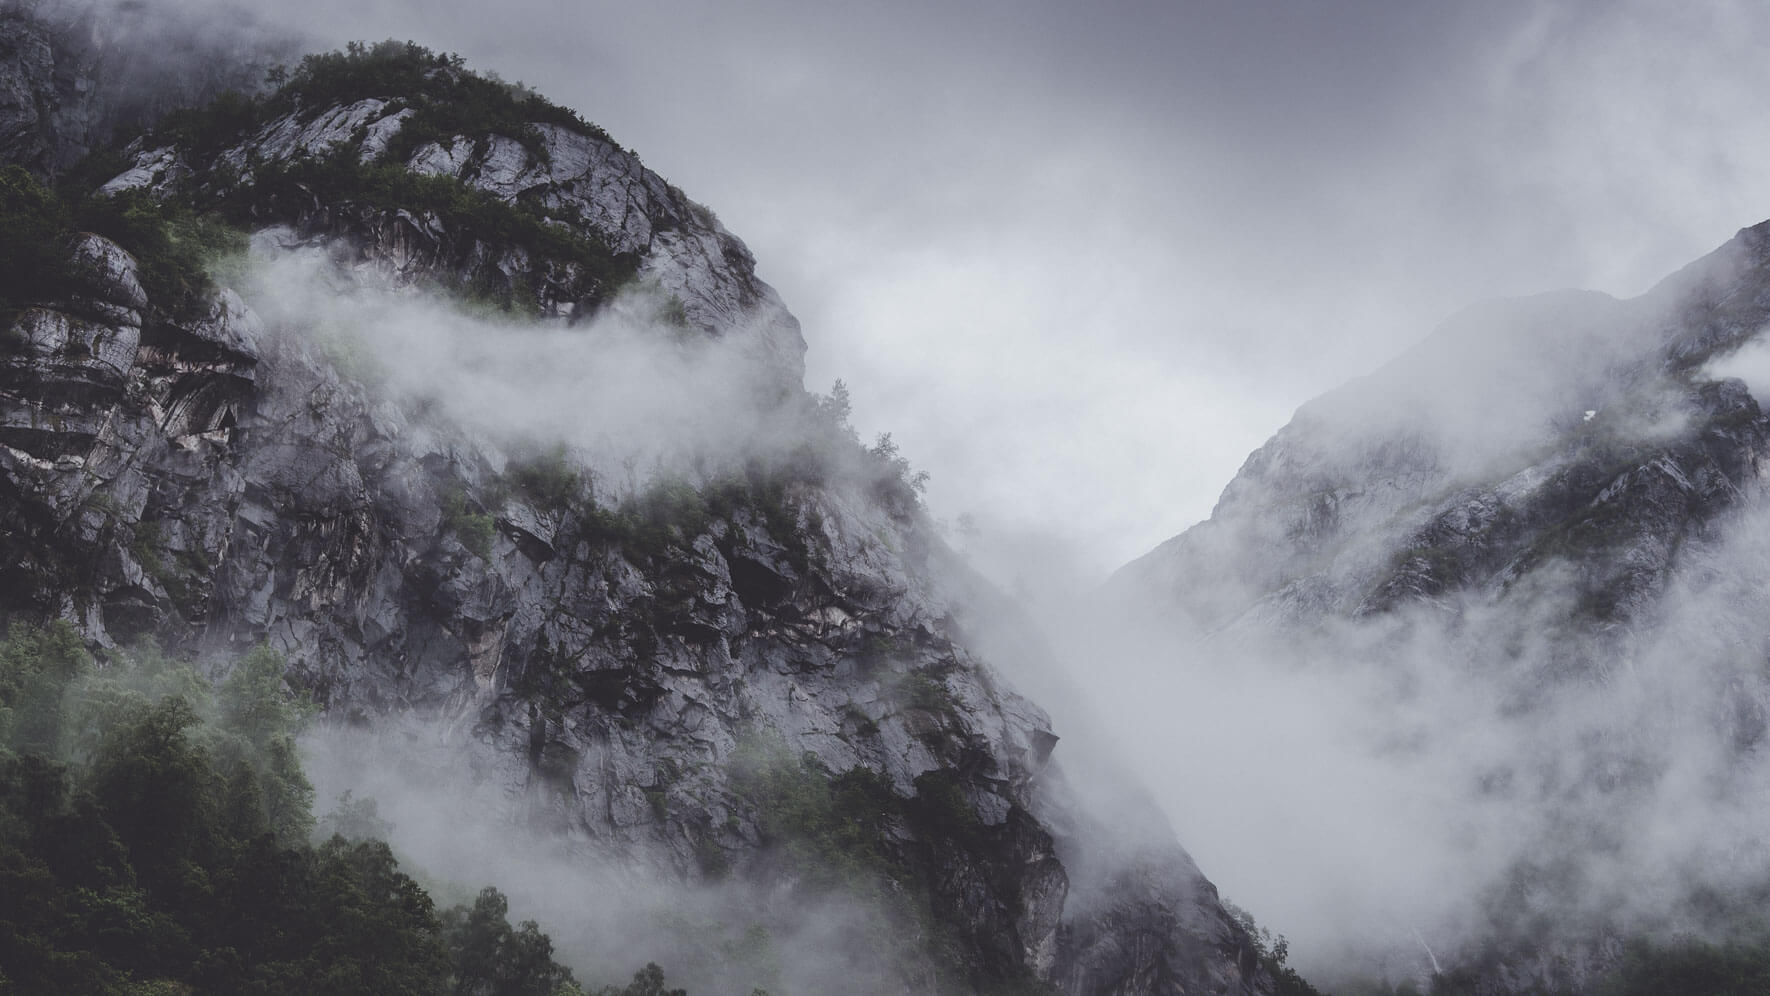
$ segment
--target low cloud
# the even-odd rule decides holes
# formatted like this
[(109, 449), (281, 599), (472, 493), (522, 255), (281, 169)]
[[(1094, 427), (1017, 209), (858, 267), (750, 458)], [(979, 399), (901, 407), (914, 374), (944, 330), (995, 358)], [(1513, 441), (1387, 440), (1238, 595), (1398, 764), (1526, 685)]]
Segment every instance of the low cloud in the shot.
[[(785, 383), (747, 329), (736, 327), (714, 337), (669, 320), (667, 294), (642, 282), (620, 291), (603, 309), (582, 322), (540, 321), (463, 307), (461, 302), (391, 286), (372, 274), (340, 265), (329, 248), (282, 249), (273, 233), (260, 237), (239, 288), (272, 330), (305, 343), (378, 398), (414, 418), (439, 420), (492, 444), (495, 451), (517, 454), (563, 445), (574, 459), (589, 468), (602, 499), (627, 497), (661, 475), (701, 479), (742, 468), (747, 460), (784, 461), (802, 446), (830, 442), (815, 436), (812, 399)], [(838, 457), (825, 445), (821, 456)]]

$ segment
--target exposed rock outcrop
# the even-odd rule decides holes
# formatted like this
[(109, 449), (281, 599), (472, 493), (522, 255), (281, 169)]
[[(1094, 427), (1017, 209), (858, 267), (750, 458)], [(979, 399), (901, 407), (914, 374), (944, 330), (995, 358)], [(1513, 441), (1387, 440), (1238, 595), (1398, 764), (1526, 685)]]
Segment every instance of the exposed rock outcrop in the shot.
[(768, 285), (756, 278), (754, 257), (715, 217), (597, 130), (542, 122), (511, 122), (529, 136), (530, 145), (504, 134), (459, 135), (417, 144), (400, 165), (419, 176), (444, 178), (597, 240), (610, 262), (609, 272), (593, 272), (580, 262), (537, 259), (533, 249), (488, 238), (437, 208), (416, 211), (353, 197), (335, 201), (309, 183), (274, 192), (255, 193), (257, 171), (336, 155), (364, 163), (382, 158), (412, 111), (398, 99), (365, 98), (342, 106), (289, 110), (195, 165), (177, 145), (136, 142), (132, 166), (101, 188), (107, 193), (141, 189), (163, 197), (212, 198), (244, 190), (256, 223), (288, 225), (300, 240), (335, 241), (357, 247), (356, 264), (399, 286), (414, 287), (443, 279), (456, 286), (520, 287), (544, 316), (574, 319), (605, 302), (618, 281), (638, 278), (668, 299), (682, 323), (711, 335), (743, 334), (779, 369), (784, 389), (799, 389), (805, 345), (797, 322)]

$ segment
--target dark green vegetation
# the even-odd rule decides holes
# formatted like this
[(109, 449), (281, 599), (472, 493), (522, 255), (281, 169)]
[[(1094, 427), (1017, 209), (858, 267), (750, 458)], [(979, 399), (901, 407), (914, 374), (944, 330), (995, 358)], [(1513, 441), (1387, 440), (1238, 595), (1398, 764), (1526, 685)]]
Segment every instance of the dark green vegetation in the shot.
[[(216, 682), (146, 646), (100, 668), (66, 625), (41, 629), (15, 625), (0, 646), (0, 898), (0, 993), (115, 994), (217, 993), (450, 994), (457, 996), (583, 996), (568, 970), (553, 961), (551, 942), (531, 920), (512, 928), (503, 895), (488, 887), (473, 904), (438, 913), (429, 895), (403, 873), (385, 842), (338, 835), (313, 845), (312, 791), (296, 756), (294, 737), (311, 710), (283, 684), (283, 659), (263, 648), (251, 652)], [(662, 973), (650, 965), (627, 988), (604, 988), (597, 996), (664, 996)], [(359, 805), (334, 824), (375, 825)]]
[(546, 510), (557, 510), (566, 508), (583, 495), (586, 487), (585, 477), (573, 466), (568, 450), (561, 444), (556, 444), (511, 462), (507, 470), (507, 476), (513, 490), (538, 508)]
[(475, 511), (469, 506), (464, 492), (459, 489), (452, 489), (443, 494), (441, 527), (453, 533), (467, 550), (482, 560), (489, 560), (492, 555), (492, 544), (495, 528), (495, 518), (490, 512)]
[(74, 277), (66, 255), (72, 232), (67, 206), (19, 166), (0, 167), (0, 322), (9, 326), (19, 310), (28, 303), (63, 295), (73, 288)]
[(219, 255), (244, 250), (244, 236), (214, 218), (135, 194), (101, 197), (78, 192), (68, 184), (48, 187), (19, 166), (0, 166), (0, 326), (9, 326), (22, 307), (62, 300), (83, 290), (81, 275), (68, 256), (76, 234), (89, 231), (113, 240), (137, 257), (139, 278), (152, 303), (165, 316), (186, 317), (201, 304), (212, 285), (205, 268)]

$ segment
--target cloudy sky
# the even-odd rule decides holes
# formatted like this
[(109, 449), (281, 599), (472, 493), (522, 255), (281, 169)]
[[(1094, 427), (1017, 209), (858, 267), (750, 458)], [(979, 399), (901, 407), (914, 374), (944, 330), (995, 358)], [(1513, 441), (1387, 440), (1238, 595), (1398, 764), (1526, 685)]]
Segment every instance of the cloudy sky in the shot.
[(1485, 297), (1581, 285), (1628, 296), (1770, 213), (1769, 7), (1754, 3), (1484, 1), (1479, 4), (1305, 0), (864, 2), (315, 0), (301, 26), (326, 42), (394, 36), (449, 50), (578, 108), (720, 216), (751, 248), (806, 328), (810, 388), (846, 379), (864, 435), (890, 430), (914, 464), (932, 473), (929, 501), (937, 517), (975, 517), (973, 552), (1006, 582), (1085, 584), (1204, 516), (1243, 458), (1309, 397), (1379, 364), (1459, 308)]

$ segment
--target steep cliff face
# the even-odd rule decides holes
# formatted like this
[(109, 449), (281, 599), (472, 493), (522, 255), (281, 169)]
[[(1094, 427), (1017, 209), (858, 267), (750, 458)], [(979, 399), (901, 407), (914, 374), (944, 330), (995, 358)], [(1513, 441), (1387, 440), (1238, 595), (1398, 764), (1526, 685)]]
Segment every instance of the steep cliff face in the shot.
[[(179, 649), (211, 655), (268, 640), (335, 720), (401, 735), (506, 801), (508, 816), (675, 881), (745, 878), (816, 883), (834, 858), (890, 885), (883, 915), (904, 937), (882, 991), (1057, 987), (1073, 993), (1268, 992), (1271, 984), (1249, 940), (1178, 845), (1161, 836), (1118, 858), (1104, 822), (1061, 786), (1049, 720), (971, 650), (967, 619), (976, 583), (939, 542), (889, 453), (865, 451), (801, 384), (803, 339), (740, 240), (593, 127), (531, 96), (497, 87), (497, 109), (530, 111), (457, 132), (440, 127), (436, 93), (400, 92), (346, 73), (342, 91), (319, 95), (310, 75), (263, 102), (225, 104), (137, 142), (104, 191), (221, 213), (256, 232), (251, 269), (295, 256), (312, 261), (339, 292), (399, 296), (434, 288), (527, 317), (499, 328), (595, 329), (598, 316), (623, 315), (688, 351), (712, 342), (749, 369), (746, 401), (795, 444), (751, 453), (664, 457), (621, 480), (574, 447), (480, 432), (441, 409), (383, 390), (287, 308), (260, 313), (251, 280), (179, 303), (150, 296), (138, 260), (110, 239), (81, 233), (68, 246), (75, 286), (19, 312), (0, 362), (0, 616), (68, 619), (99, 649), (150, 636)], [(421, 86), (489, 93), (457, 64), (405, 49), (379, 53), (417, 66)], [(362, 51), (329, 64), (336, 71), (378, 64)]]
[(1618, 962), (1625, 938), (1678, 932), (1731, 937), (1763, 869), (1735, 858), (1753, 845), (1720, 811), (1760, 805), (1767, 632), (1757, 595), (1764, 530), (1764, 465), (1770, 422), (1759, 406), (1764, 384), (1742, 381), (1770, 316), (1770, 222), (1743, 230), (1730, 242), (1633, 301), (1574, 291), (1481, 306), (1457, 317), (1395, 363), (1310, 403), (1246, 462), (1208, 519), (1124, 568), (1111, 582), (1112, 600), (1160, 628), (1169, 647), (1228, 666), (1310, 669), (1368, 682), (1373, 765), (1420, 757), (1436, 791), (1466, 815), (1504, 810), (1506, 839), (1478, 894), (1439, 904), (1448, 923), (1433, 939), (1455, 983), (1476, 992), (1584, 991)]

